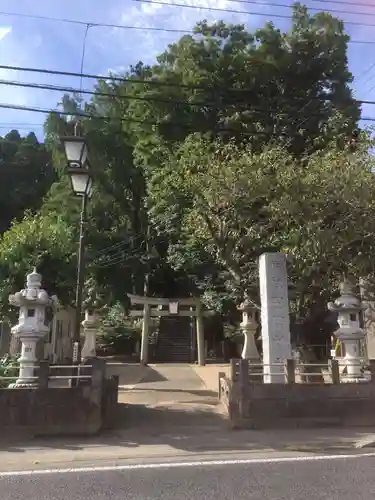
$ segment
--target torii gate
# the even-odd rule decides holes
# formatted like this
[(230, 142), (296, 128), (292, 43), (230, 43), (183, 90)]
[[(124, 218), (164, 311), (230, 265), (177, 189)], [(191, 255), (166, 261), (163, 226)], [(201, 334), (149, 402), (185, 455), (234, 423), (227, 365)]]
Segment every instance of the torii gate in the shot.
[[(129, 312), (131, 317), (143, 317), (142, 330), (140, 361), (142, 365), (147, 365), (148, 361), (149, 330), (150, 324), (151, 317), (172, 316), (196, 317), (196, 322), (198, 360), (198, 364), (202, 366), (205, 365), (205, 349), (204, 334), (203, 317), (209, 315), (210, 311), (203, 311), (201, 300), (198, 298), (189, 298), (175, 299), (148, 297), (132, 295), (128, 294), (132, 306), (143, 305), (143, 310), (133, 309)], [(168, 306), (168, 310), (163, 310), (163, 306)]]

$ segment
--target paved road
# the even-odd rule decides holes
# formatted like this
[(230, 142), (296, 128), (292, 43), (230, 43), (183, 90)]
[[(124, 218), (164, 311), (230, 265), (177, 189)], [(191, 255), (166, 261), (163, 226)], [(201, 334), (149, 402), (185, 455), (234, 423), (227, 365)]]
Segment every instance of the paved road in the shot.
[(111, 470), (90, 469), (86, 471), (50, 472), (46, 474), (12, 475), (5, 476), (0, 474), (1, 500), (18, 500), (24, 498), (34, 498), (40, 500), (173, 500), (262, 500), (372, 500), (375, 496), (374, 456), (368, 457), (342, 458), (331, 456), (323, 459), (299, 458), (259, 460), (249, 459), (247, 463), (213, 462), (206, 464), (181, 463), (172, 467), (158, 464), (148, 465), (128, 466)]

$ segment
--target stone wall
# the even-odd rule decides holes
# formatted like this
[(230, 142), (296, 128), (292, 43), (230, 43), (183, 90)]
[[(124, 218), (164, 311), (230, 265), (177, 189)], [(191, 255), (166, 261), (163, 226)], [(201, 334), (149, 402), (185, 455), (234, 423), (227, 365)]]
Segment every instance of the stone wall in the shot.
[(346, 426), (375, 426), (375, 384), (368, 383), (358, 384), (347, 383), (338, 385), (328, 384), (306, 384), (282, 385), (278, 387), (272, 384), (259, 385), (255, 384), (246, 388), (245, 397), (242, 407), (242, 415), (251, 427), (259, 428), (268, 426), (283, 427)]
[(228, 417), (232, 427), (241, 428), (263, 429), (268, 428), (283, 428), (343, 426), (353, 427), (368, 426), (375, 426), (375, 383), (313, 384), (275, 384), (249, 383), (244, 385), (237, 381), (234, 382), (225, 378), (221, 380), (221, 400), (228, 410)]
[(22, 388), (12, 389), (0, 389), (0, 436), (21, 431), (34, 436), (85, 435), (91, 435), (112, 427), (116, 422), (118, 387), (118, 377), (107, 379), (103, 376), (103, 370), (93, 370), (91, 381), (86, 384), (71, 388), (64, 387), (29, 389)]

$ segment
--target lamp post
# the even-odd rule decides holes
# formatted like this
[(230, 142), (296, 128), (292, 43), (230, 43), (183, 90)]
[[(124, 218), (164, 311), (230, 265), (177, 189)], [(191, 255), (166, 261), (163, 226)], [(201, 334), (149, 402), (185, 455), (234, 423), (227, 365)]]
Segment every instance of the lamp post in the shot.
[(78, 252), (76, 295), (75, 308), (76, 306), (73, 338), (73, 342), (76, 347), (73, 362), (78, 365), (80, 362), (80, 337), (81, 319), (85, 264), (85, 230), (86, 220), (87, 202), (92, 193), (92, 176), (91, 167), (88, 156), (88, 149), (85, 137), (74, 136), (72, 137), (62, 137), (61, 141), (64, 147), (66, 157), (68, 166), (68, 174), (70, 178), (72, 189), (76, 196), (80, 197), (82, 202), (81, 208), (80, 229)]

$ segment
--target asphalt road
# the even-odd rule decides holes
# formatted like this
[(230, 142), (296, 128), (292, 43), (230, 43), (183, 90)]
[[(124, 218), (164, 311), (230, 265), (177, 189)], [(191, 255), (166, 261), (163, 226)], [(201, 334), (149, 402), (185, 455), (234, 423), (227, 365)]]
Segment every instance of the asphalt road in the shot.
[(124, 469), (75, 471), (43, 474), (38, 473), (26, 475), (0, 475), (0, 500), (17, 500), (25, 498), (34, 498), (40, 500), (172, 500), (258, 500), (262, 499), (273, 500), (371, 500), (375, 498), (375, 477), (374, 472), (375, 456), (369, 457), (343, 458), (328, 457), (321, 460), (306, 460), (299, 458), (284, 461), (277, 459), (260, 462), (251, 459), (246, 463), (213, 463), (199, 465), (183, 464), (173, 467), (160, 466), (156, 463), (146, 468), (130, 466)]

